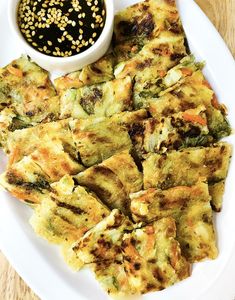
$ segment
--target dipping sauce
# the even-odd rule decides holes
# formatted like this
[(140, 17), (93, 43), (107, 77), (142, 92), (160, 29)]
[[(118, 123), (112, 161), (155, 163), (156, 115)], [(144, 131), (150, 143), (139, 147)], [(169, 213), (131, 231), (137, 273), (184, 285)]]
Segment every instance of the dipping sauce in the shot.
[(35, 49), (46, 55), (57, 57), (69, 57), (85, 51), (95, 43), (101, 34), (105, 23), (106, 13), (104, 0), (21, 0), (18, 7), (17, 14), (18, 25), (21, 32), (26, 41)]

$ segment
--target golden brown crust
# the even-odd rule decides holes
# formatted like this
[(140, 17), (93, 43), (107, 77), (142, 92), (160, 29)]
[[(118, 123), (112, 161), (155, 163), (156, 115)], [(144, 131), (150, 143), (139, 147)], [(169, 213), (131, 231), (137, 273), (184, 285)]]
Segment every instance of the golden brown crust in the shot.
[[(175, 239), (176, 229), (174, 220), (171, 218), (164, 218), (143, 228), (138, 228), (131, 232), (123, 234), (121, 226), (114, 230), (111, 228), (101, 236), (98, 229), (102, 228), (101, 224), (104, 225), (104, 221), (97, 225), (97, 230), (92, 230), (93, 235), (87, 234), (87, 239), (84, 235), (85, 248), (81, 248), (84, 253), (84, 257), (89, 261), (93, 260), (96, 253), (102, 253), (101, 258), (108, 258), (103, 260), (99, 257), (96, 262), (92, 263), (90, 266), (95, 273), (97, 279), (105, 290), (113, 296), (140, 294), (152, 291), (161, 290), (177, 282), (186, 278), (190, 275), (190, 266), (181, 255), (179, 244)], [(96, 243), (96, 237), (97, 232), (99, 237), (104, 240), (101, 245)], [(102, 249), (104, 242), (112, 247), (103, 252)], [(95, 249), (90, 257), (90, 243)], [(91, 242), (94, 235), (95, 242)], [(117, 243), (112, 244), (117, 238)], [(117, 212), (111, 213), (117, 216)], [(127, 228), (130, 229), (129, 224), (127, 224)]]
[(209, 131), (211, 135), (217, 140), (225, 136), (230, 135), (231, 129), (226, 119), (222, 106), (218, 102), (215, 94), (211, 87), (210, 87), (201, 70), (201, 64), (195, 63), (191, 56), (182, 60), (182, 63), (170, 70), (161, 82), (161, 88), (158, 88), (159, 92), (154, 96), (152, 90), (148, 91), (147, 95), (142, 100), (148, 108), (149, 111), (154, 118), (160, 118), (164, 116), (166, 117), (172, 114), (185, 111), (189, 109), (194, 109), (201, 105), (205, 105)]

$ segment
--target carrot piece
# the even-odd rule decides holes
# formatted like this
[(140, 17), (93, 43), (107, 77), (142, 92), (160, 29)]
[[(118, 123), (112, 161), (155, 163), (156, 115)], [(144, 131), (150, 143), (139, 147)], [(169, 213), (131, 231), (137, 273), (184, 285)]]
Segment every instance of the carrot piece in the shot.
[(159, 75), (162, 79), (166, 74), (166, 71), (162, 70), (159, 71)]
[(169, 48), (165, 47), (166, 48), (161, 49), (161, 55), (163, 56), (167, 56), (167, 57), (171, 55), (172, 54)]
[(181, 71), (184, 76), (191, 76), (193, 72), (192, 71), (191, 69), (187, 68), (181, 68)]
[(16, 68), (11, 65), (10, 64), (7, 68), (7, 69), (11, 74), (21, 78), (23, 77), (23, 73), (20, 69)]
[(198, 115), (192, 115), (185, 112), (184, 114), (183, 112), (183, 117), (185, 121), (188, 121), (193, 123), (197, 123), (203, 126), (206, 126), (207, 124), (207, 120)]
[(131, 48), (131, 52), (134, 53), (138, 51), (138, 47), (136, 45)]

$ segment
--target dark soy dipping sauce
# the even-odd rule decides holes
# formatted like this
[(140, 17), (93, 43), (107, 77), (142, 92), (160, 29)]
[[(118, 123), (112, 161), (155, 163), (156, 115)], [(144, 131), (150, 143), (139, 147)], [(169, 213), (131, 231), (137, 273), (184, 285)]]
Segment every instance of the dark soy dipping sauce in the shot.
[(25, 0), (21, 0), (18, 7), (17, 14), (18, 25), (22, 35), (29, 44), (35, 49), (46, 55), (57, 57), (66, 57), (75, 55), (86, 50), (94, 44), (101, 34), (105, 23), (106, 14), (104, 0)]

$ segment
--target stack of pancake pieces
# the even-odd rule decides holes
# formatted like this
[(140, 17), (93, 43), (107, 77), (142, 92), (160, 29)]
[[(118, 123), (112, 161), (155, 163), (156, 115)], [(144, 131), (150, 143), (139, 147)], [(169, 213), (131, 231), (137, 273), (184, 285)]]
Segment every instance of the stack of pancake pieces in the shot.
[(0, 143), (8, 158), (7, 170), (0, 177), (0, 184), (14, 196), (32, 207), (33, 213), (30, 223), (37, 234), (60, 247), (65, 260), (71, 268), (77, 271), (85, 267), (91, 268), (104, 289), (111, 295), (143, 294), (152, 291), (159, 291), (190, 276), (190, 264), (218, 257), (212, 213), (221, 211), (226, 177), (232, 152), (231, 144), (219, 141), (232, 133), (226, 117), (226, 107), (219, 103), (214, 92), (202, 73), (203, 63), (196, 62), (190, 52), (175, 2), (167, 0), (146, 0), (116, 14), (112, 46), (109, 53), (98, 61), (78, 71), (58, 78), (52, 84), (48, 73), (24, 55), (0, 70)]

